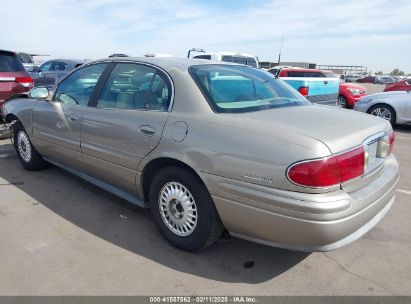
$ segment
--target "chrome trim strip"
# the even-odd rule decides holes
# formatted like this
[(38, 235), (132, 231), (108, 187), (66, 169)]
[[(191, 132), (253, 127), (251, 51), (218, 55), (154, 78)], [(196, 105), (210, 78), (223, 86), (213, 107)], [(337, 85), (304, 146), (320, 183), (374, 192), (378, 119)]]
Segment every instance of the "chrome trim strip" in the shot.
[(12, 82), (10, 81), (14, 82), (15, 81), (15, 77), (0, 77), (0, 82)]

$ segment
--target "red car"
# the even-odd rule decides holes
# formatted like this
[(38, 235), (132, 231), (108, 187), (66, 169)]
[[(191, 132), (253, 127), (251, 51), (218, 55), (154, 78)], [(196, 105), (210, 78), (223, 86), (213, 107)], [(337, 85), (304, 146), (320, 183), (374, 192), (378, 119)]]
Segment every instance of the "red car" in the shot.
[(340, 83), (339, 88), (339, 93), (338, 100), (341, 105), (346, 108), (352, 108), (357, 101), (362, 97), (366, 95), (367, 95), (367, 89), (364, 87), (360, 85), (352, 83)]
[(384, 92), (391, 91), (411, 91), (411, 77), (410, 79), (406, 79), (401, 81), (386, 84), (386, 86), (384, 90)]
[(8, 51), (0, 50), (0, 111), (5, 100), (15, 94), (26, 92), (33, 88), (33, 80), (25, 69), (23, 65), (19, 59), (16, 53)]

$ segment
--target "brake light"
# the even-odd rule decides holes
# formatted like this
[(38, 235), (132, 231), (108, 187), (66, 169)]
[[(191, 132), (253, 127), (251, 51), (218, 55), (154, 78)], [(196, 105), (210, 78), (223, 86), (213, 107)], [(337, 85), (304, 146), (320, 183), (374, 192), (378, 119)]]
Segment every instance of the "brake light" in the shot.
[(302, 94), (304, 96), (308, 96), (309, 92), (309, 88), (307, 87), (300, 87), (298, 90), (300, 94)]
[(337, 185), (360, 176), (364, 175), (365, 155), (364, 147), (360, 147), (338, 155), (320, 159), (300, 162), (292, 165), (288, 170), (287, 174), (289, 179), (294, 183), (303, 186), (317, 188), (323, 188)]
[(395, 141), (395, 133), (392, 131), (389, 135), (389, 149), (388, 154), (391, 154), (393, 150)]
[(32, 87), (33, 85), (33, 79), (30, 77), (16, 77), (15, 80), (15, 82), (20, 84), (26, 87)]

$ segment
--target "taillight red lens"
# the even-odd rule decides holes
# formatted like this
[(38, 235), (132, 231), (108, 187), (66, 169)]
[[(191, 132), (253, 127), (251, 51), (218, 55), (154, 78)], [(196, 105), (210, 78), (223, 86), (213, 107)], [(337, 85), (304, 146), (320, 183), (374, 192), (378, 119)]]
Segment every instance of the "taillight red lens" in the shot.
[(304, 96), (308, 96), (309, 92), (309, 88), (307, 87), (301, 87), (297, 90)]
[(317, 160), (305, 161), (292, 165), (288, 171), (288, 178), (295, 183), (302, 186), (318, 188), (330, 187), (363, 175), (364, 173), (365, 152), (363, 147), (360, 147), (342, 154)]
[(336, 156), (340, 168), (341, 176), (341, 183), (349, 180), (360, 176), (364, 174), (365, 162), (364, 147), (360, 147), (345, 153)]
[(15, 82), (20, 84), (26, 87), (27, 87), (33, 86), (33, 79), (30, 77), (16, 77), (15, 80)]
[(339, 167), (338, 162), (335, 157), (331, 157), (323, 159), (308, 161), (300, 163), (294, 164), (288, 171), (288, 175), (289, 179), (295, 183), (303, 186), (314, 187), (326, 187), (334, 185), (341, 183), (341, 176)]
[(389, 135), (389, 150), (388, 154), (391, 154), (393, 150), (395, 141), (395, 133), (392, 131)]

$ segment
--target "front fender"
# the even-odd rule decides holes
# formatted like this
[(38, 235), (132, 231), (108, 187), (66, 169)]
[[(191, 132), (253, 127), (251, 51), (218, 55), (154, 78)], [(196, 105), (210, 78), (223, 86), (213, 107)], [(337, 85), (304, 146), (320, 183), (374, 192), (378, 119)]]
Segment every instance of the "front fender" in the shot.
[(4, 105), (3, 110), (3, 116), (4, 120), (8, 123), (16, 119), (18, 119), (23, 125), (26, 131), (30, 136), (32, 133), (32, 113), (34, 108), (38, 101), (36, 100), (25, 98), (18, 98), (7, 101)]

